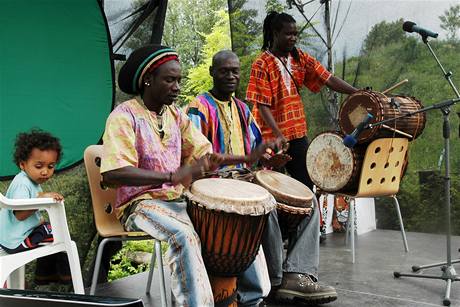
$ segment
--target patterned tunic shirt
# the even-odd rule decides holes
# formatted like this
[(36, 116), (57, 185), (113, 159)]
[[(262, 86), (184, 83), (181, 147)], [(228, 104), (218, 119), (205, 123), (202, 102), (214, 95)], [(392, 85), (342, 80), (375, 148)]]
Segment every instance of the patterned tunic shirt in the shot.
[[(229, 101), (221, 101), (216, 98), (210, 93), (205, 93), (200, 95), (187, 106), (187, 113), (193, 122), (202, 132), (212, 144), (214, 153), (225, 153), (237, 155), (245, 155), (262, 142), (261, 132), (250, 111), (249, 107), (242, 101), (234, 97)], [(243, 167), (243, 165), (238, 165), (235, 167)]]
[(269, 106), (275, 120), (283, 135), (289, 140), (291, 140), (305, 136), (307, 132), (307, 127), (303, 104), (298, 90), (303, 85), (313, 92), (318, 92), (329, 78), (331, 74), (322, 66), (320, 62), (298, 48), (299, 57), (301, 61), (297, 61), (290, 55), (285, 59), (274, 56), (270, 51), (263, 52), (255, 61), (252, 65), (251, 72), (246, 95), (246, 99), (250, 102), (254, 104), (253, 113), (255, 119), (260, 125), (264, 140), (274, 138), (270, 128), (262, 119), (258, 107), (259, 104)]
[[(162, 115), (164, 137), (160, 137), (156, 113), (148, 109), (139, 97), (122, 103), (114, 109), (107, 120), (105, 132), (103, 138), (103, 155), (101, 165), (101, 173), (129, 166), (166, 173), (176, 171), (182, 164), (189, 164), (195, 160), (212, 151), (211, 144), (191, 122), (185, 113), (176, 106), (167, 106)], [(164, 183), (160, 186), (122, 186), (117, 189), (117, 197), (116, 206), (119, 210), (117, 215), (121, 217), (122, 210), (132, 201), (142, 199), (152, 199), (171, 200), (179, 197), (184, 189), (181, 185), (174, 186), (169, 183)]]

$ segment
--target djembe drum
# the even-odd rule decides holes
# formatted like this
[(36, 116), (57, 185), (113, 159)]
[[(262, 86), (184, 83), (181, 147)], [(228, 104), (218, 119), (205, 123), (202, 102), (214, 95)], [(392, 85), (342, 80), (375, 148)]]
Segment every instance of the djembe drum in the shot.
[(287, 175), (271, 170), (262, 170), (255, 172), (254, 181), (269, 191), (275, 198), (277, 202), (278, 222), (285, 238), (289, 233), (294, 232), (301, 221), (308, 216), (311, 215), (312, 209), (312, 199), (314, 196), (313, 192), (301, 182)]
[(311, 142), (307, 151), (306, 159), (307, 171), (313, 183), (324, 192), (351, 191), (357, 190), (359, 181), (359, 177), (367, 145), (357, 145), (352, 148), (346, 147), (343, 143), (343, 135), (333, 132), (325, 132), (316, 136)]
[(236, 277), (248, 268), (254, 260), (259, 250), (263, 233), (269, 212), (275, 208), (276, 202), (272, 195), (265, 189), (258, 185), (247, 182), (231, 179), (209, 178), (195, 181), (185, 193), (187, 200), (187, 210), (195, 229), (201, 240), (203, 259), (209, 275), (216, 306), (236, 306)]
[[(375, 91), (361, 90), (347, 97), (340, 107), (339, 114), (339, 125), (343, 134), (350, 134), (369, 112), (373, 117), (371, 124), (377, 122), (397, 117), (407, 113), (420, 110), (423, 106), (420, 101), (413, 97), (401, 96), (403, 95), (389, 96)], [(392, 137), (396, 134), (399, 137), (407, 137), (412, 140), (416, 138), (422, 133), (425, 126), (426, 116), (424, 111), (386, 124), (372, 127), (364, 130), (359, 134), (358, 143), (369, 143), (373, 140), (379, 138)]]

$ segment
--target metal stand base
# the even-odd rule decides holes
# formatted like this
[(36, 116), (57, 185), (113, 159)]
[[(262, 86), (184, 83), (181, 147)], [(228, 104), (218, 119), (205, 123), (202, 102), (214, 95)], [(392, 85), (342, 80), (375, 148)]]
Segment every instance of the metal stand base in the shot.
[(412, 269), (415, 273), (422, 268), (426, 268), (438, 266), (442, 265), (441, 268), (442, 272), (441, 276), (425, 274), (402, 273), (398, 272), (393, 273), (395, 278), (406, 277), (422, 278), (433, 279), (438, 279), (446, 281), (446, 286), (445, 293), (443, 301), (443, 306), (450, 306), (451, 303), (450, 298), (452, 282), (456, 281), (460, 281), (460, 279), (456, 273), (455, 269), (452, 265), (448, 266), (442, 264), (431, 264), (423, 266), (413, 266)]
[(445, 295), (443, 301), (443, 306), (450, 306), (451, 303), (450, 298), (452, 282), (456, 281), (460, 281), (460, 277), (456, 273), (453, 263), (459, 263), (459, 259), (451, 260), (451, 210), (450, 177), (450, 165), (449, 161), (450, 153), (449, 140), (450, 130), (448, 118), (450, 110), (447, 107), (442, 109), (444, 119), (443, 124), (444, 150), (445, 168), (445, 175), (444, 179), (445, 191), (446, 227), (446, 255), (448, 261), (419, 266), (412, 266), (412, 271), (417, 272), (423, 269), (435, 267), (441, 267), (442, 272), (441, 276), (425, 274), (402, 273), (398, 272), (393, 273), (395, 278), (404, 277), (424, 278), (431, 279), (438, 279), (446, 281)]
[[(448, 266), (446, 262), (438, 262), (440, 263), (435, 263), (424, 265), (418, 266), (416, 265), (412, 266), (412, 272), (416, 273), (424, 269), (436, 267), (441, 267), (442, 275), (440, 276), (425, 274), (418, 274), (404, 273), (394, 272), (394, 278), (405, 277), (425, 278), (434, 279), (441, 279), (447, 282), (444, 299), (443, 300), (443, 306), (449, 306), (451, 302), (450, 303), (450, 298), (451, 286), (453, 281), (460, 281), (460, 277), (456, 274), (455, 268), (452, 265)], [(460, 263), (460, 259), (455, 259), (450, 261), (451, 264)]]
[(446, 262), (429, 264), (420, 266), (412, 266), (412, 271), (416, 272), (423, 269), (428, 268), (441, 266), (442, 274), (441, 276), (430, 275), (426, 274), (414, 274), (394, 272), (394, 278), (405, 277), (409, 277), (435, 279), (445, 280), (447, 284), (443, 301), (443, 306), (450, 306), (451, 303), (450, 298), (452, 282), (460, 280), (452, 264), (460, 262), (460, 259), (451, 260), (451, 196), (450, 189), (451, 185), (450, 172), (450, 127), (449, 120), (450, 106), (460, 101), (460, 94), (451, 79), (452, 73), (446, 71), (428, 42), (427, 35), (422, 35), (423, 42), (425, 43), (431, 53), (442, 71), (444, 76), (459, 99), (454, 99), (433, 105), (418, 111), (425, 112), (431, 109), (440, 109), (443, 115), (443, 128), (444, 150), (445, 175), (444, 180), (444, 184), (446, 219)]

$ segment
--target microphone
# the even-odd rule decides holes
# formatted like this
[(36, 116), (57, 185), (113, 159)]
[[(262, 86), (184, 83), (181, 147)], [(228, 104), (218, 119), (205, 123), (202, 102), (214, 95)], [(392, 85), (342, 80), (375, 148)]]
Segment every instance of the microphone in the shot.
[(438, 33), (433, 32), (429, 30), (422, 28), (416, 25), (416, 23), (409, 21), (405, 21), (407, 22), (404, 22), (402, 27), (404, 31), (411, 33), (414, 32), (419, 33), (423, 38), (430, 37), (436, 38), (438, 37)]
[(367, 114), (363, 120), (359, 123), (350, 135), (346, 135), (343, 139), (343, 143), (346, 147), (351, 148), (353, 148), (356, 144), (358, 142), (358, 138), (361, 133), (366, 127), (368, 124), (374, 117), (372, 114), (368, 113)]

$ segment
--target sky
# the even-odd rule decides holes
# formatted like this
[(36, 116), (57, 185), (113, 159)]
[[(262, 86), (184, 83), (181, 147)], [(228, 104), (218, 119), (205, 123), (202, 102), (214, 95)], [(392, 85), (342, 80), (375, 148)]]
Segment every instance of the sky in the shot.
[[(438, 39), (442, 39), (446, 37), (446, 32), (440, 28), (440, 22), (439, 18), (449, 7), (460, 3), (460, 0), (347, 0), (331, 0), (332, 14), (333, 17), (338, 12), (337, 30), (346, 18), (343, 28), (334, 46), (334, 52), (335, 56), (341, 58), (343, 53), (346, 52), (347, 56), (353, 56), (358, 54), (364, 39), (373, 25), (382, 21), (392, 22), (401, 18), (405, 21), (413, 21), (419, 26), (439, 33)], [(130, 9), (132, 0), (105, 0), (105, 10), (109, 20), (119, 19), (116, 17), (124, 16), (126, 11)], [(304, 6), (305, 15), (309, 18), (318, 10), (312, 21), (319, 32), (324, 36), (324, 24), (322, 15), (324, 11), (324, 5), (322, 8), (319, 0), (315, 0)], [(261, 22), (265, 16), (264, 6), (266, 1), (260, 0), (248, 0), (246, 4), (246, 8), (258, 9), (259, 15), (259, 22)], [(305, 22), (304, 17), (300, 14), (296, 8), (286, 11), (295, 17), (299, 24)], [(326, 50), (319, 39), (313, 39), (312, 42), (316, 49)], [(310, 0), (296, 0), (297, 3), (305, 3), (310, 2)], [(345, 15), (350, 5), (350, 10), (348, 16)], [(278, 1), (284, 5), (287, 1)], [(415, 36), (420, 36), (417, 34), (411, 34)]]
[[(331, 16), (335, 16), (338, 7), (338, 14), (337, 29), (342, 24), (349, 6), (351, 5), (350, 10), (346, 19), (342, 30), (334, 46), (335, 54), (341, 58), (345, 49), (347, 56), (357, 55), (361, 47), (362, 43), (372, 26), (382, 21), (392, 22), (401, 18), (405, 21), (413, 21), (420, 27), (439, 33), (438, 39), (442, 39), (446, 37), (446, 33), (440, 26), (439, 16), (443, 14), (449, 7), (460, 3), (458, 0), (360, 0), (331, 0)], [(323, 19), (324, 5), (318, 11), (312, 21), (320, 34), (324, 36), (325, 30)], [(306, 17), (310, 18), (321, 5), (319, 0), (304, 6), (304, 13)], [(258, 10), (262, 19), (265, 15), (263, 8), (265, 1), (252, 0), (247, 3), (248, 8), (254, 8)], [(297, 8), (293, 7), (288, 13), (294, 16), (298, 23), (304, 23), (305, 19), (299, 12)], [(315, 47), (323, 47), (321, 40), (314, 40)], [(303, 0), (297, 2), (306, 3), (311, 1)], [(411, 34), (416, 36), (419, 34)]]
[[(403, 0), (404, 1), (388, 0), (384, 1), (380, 0), (361, 0), (359, 1), (352, 1), (350, 12), (336, 46), (338, 51), (342, 50), (346, 48), (347, 52), (354, 55), (358, 53), (362, 42), (370, 29), (377, 23), (384, 21), (390, 22), (395, 21), (401, 18), (405, 21), (410, 21), (414, 22), (420, 27), (431, 30), (440, 34), (438, 39), (442, 39), (446, 37), (446, 32), (440, 26), (440, 22), (439, 17), (452, 5), (459, 4), (459, 1), (445, 1), (441, 0), (429, 1)], [(342, 10), (345, 15), (345, 8), (351, 2), (342, 0), (346, 5), (342, 5)], [(413, 36), (420, 36), (414, 33)]]

